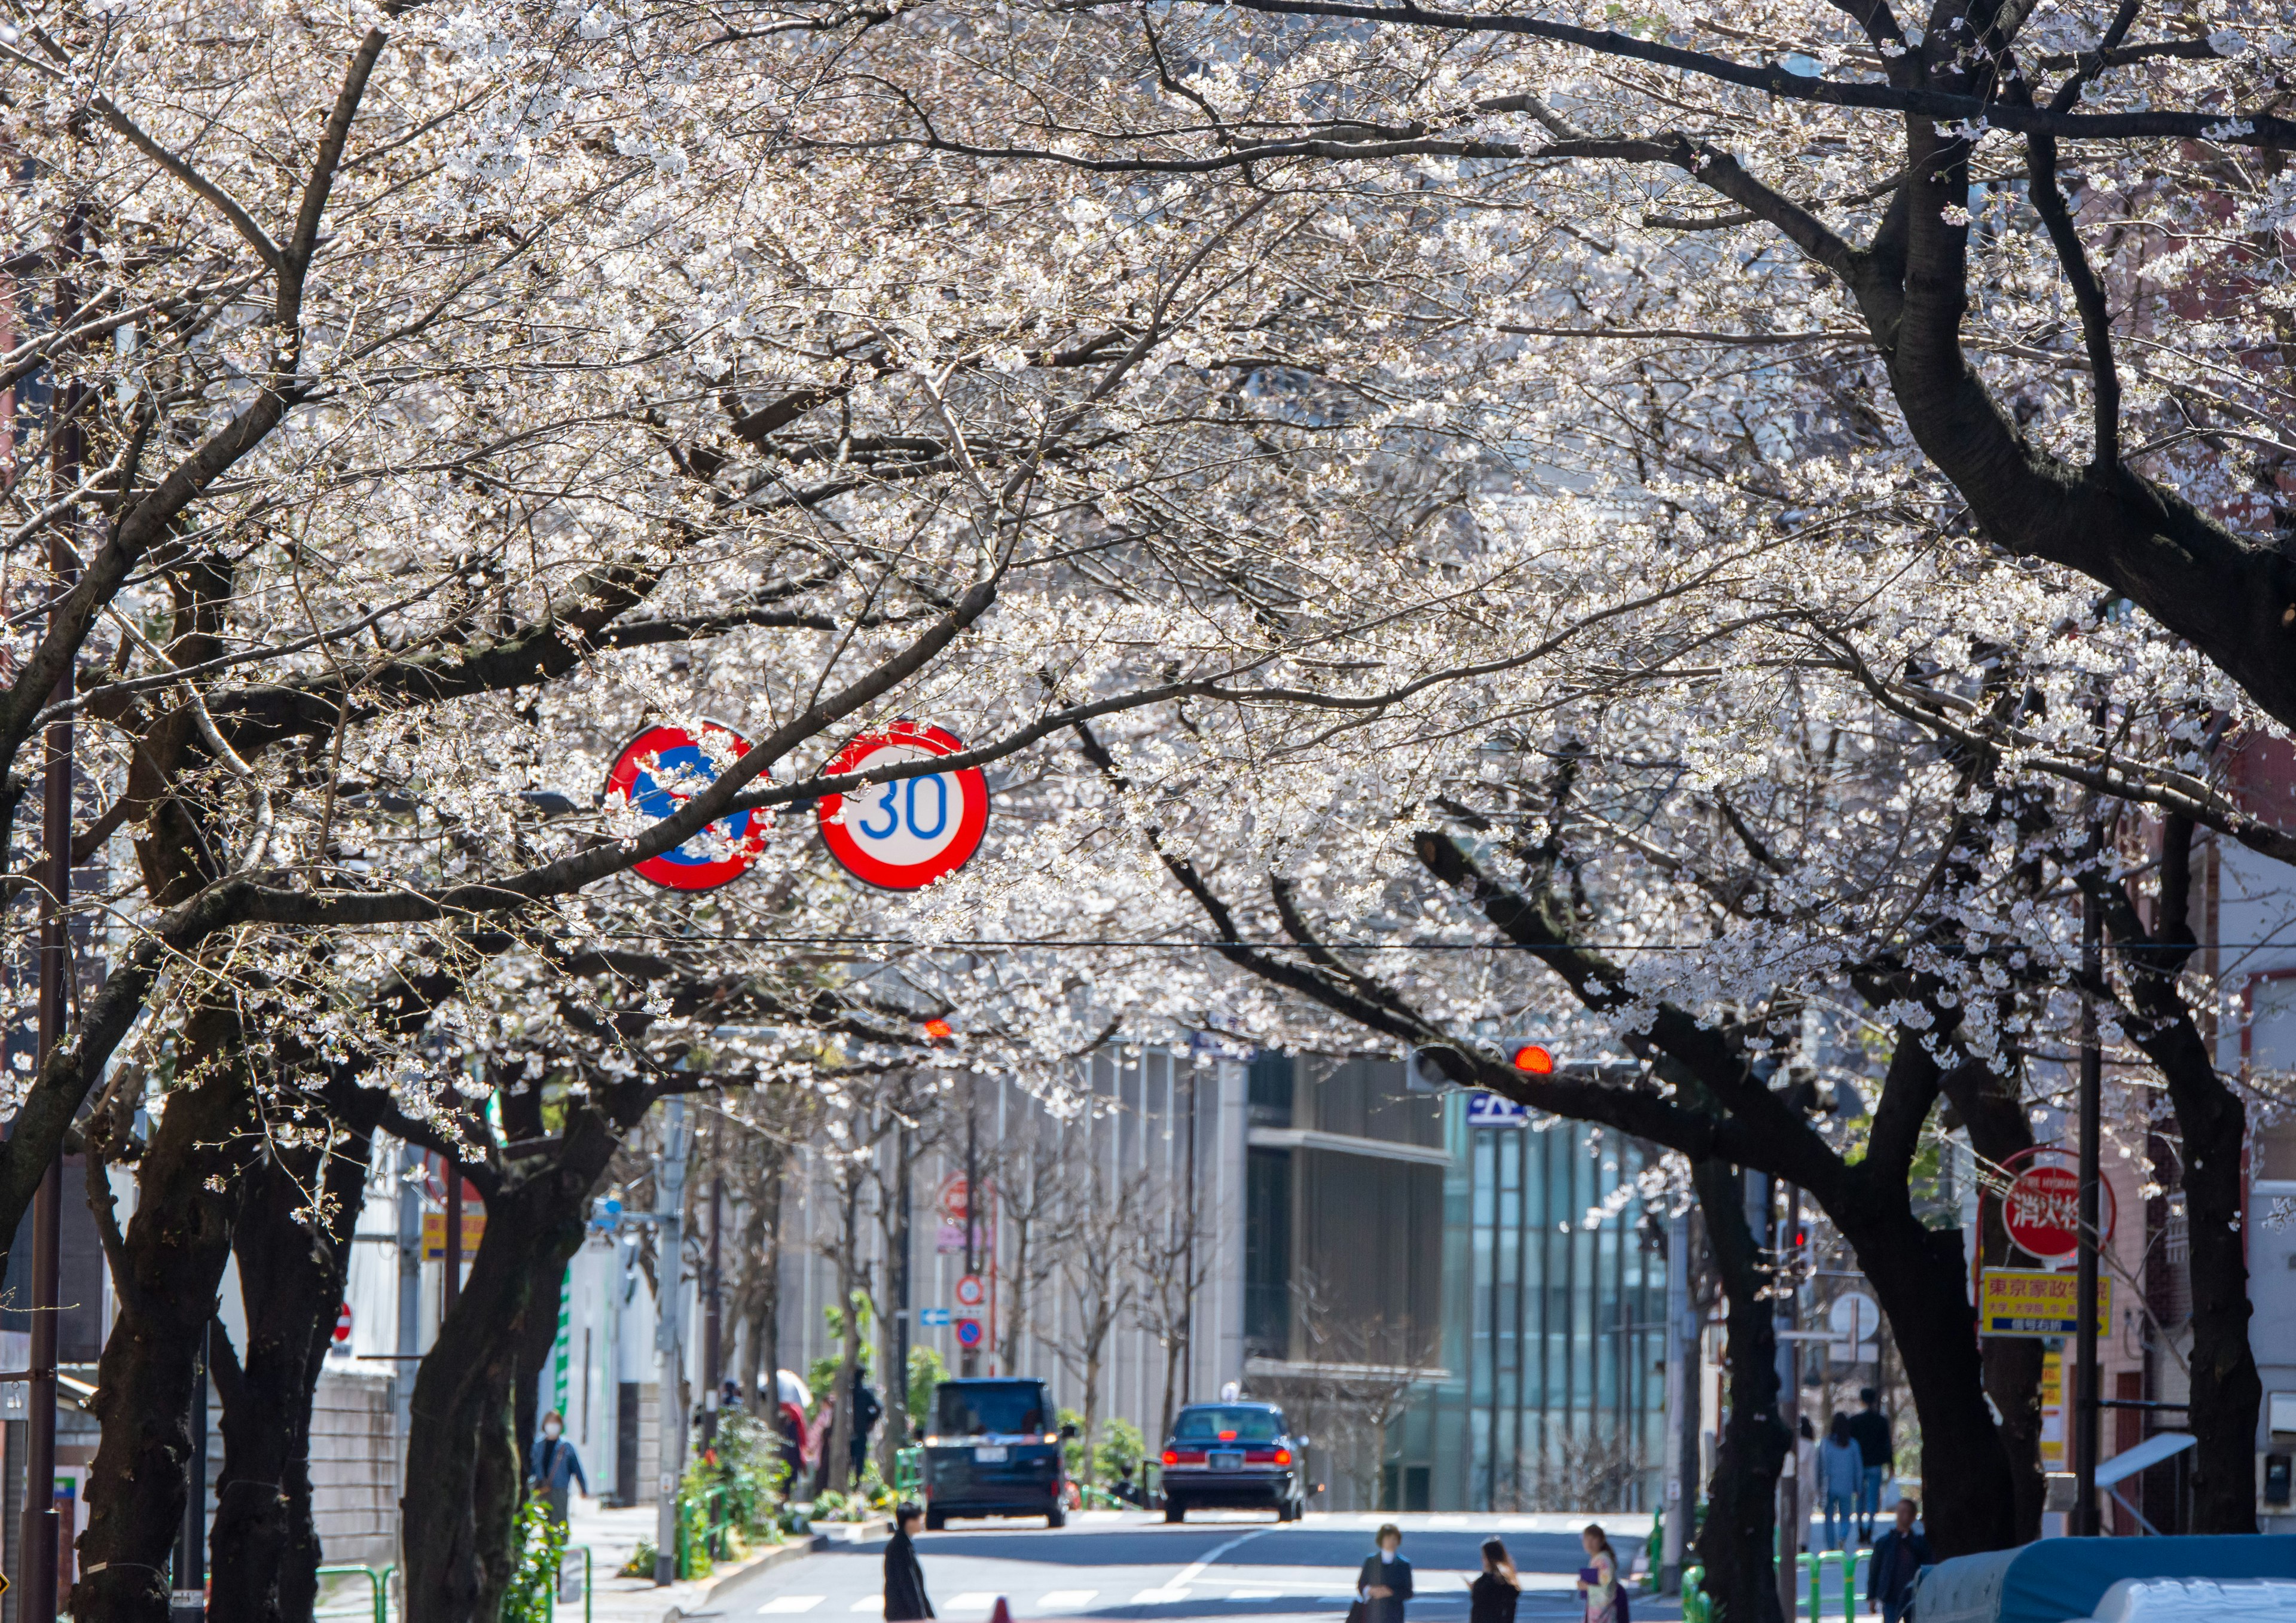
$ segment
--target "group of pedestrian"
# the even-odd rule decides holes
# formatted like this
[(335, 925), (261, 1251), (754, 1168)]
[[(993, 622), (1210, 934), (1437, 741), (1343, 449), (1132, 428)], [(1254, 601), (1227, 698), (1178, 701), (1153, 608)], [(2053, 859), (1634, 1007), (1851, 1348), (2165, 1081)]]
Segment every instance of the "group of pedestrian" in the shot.
[(1872, 1545), (1884, 1483), (1895, 1468), (1890, 1424), (1874, 1388), (1862, 1389), (1858, 1413), (1835, 1412), (1822, 1442), (1817, 1438), (1807, 1415), (1800, 1422), (1802, 1444), (1799, 1451), (1808, 1468), (1798, 1472), (1809, 1483), (1823, 1512), (1827, 1548), (1839, 1552), (1853, 1536), (1860, 1545)]
[[(1583, 1608), (1585, 1623), (1630, 1623), (1628, 1594), (1620, 1574), (1619, 1559), (1601, 1525), (1590, 1523), (1580, 1535), (1587, 1562), (1578, 1572), (1575, 1589)], [(1470, 1584), (1470, 1623), (1514, 1623), (1522, 1585), (1519, 1573), (1504, 1542), (1494, 1536), (1481, 1545), (1482, 1572)], [(1401, 1623), (1399, 1615), (1377, 1623)], [(1383, 1528), (1382, 1537), (1395, 1529)]]

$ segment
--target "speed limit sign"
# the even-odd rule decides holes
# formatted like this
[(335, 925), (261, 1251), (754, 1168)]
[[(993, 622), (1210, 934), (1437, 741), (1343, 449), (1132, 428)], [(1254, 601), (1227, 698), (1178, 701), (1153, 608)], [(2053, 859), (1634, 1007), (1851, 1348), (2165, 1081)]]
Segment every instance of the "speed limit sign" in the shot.
[[(977, 766), (900, 778), (859, 787), (849, 795), (826, 795), (817, 803), (816, 816), (823, 840), (840, 865), (863, 882), (883, 889), (916, 890), (963, 867), (979, 849), (987, 825), (989, 797), (984, 775)], [(955, 735), (937, 726), (904, 721), (854, 739), (823, 768), (823, 776), (844, 776), (961, 753), (965, 746)]]

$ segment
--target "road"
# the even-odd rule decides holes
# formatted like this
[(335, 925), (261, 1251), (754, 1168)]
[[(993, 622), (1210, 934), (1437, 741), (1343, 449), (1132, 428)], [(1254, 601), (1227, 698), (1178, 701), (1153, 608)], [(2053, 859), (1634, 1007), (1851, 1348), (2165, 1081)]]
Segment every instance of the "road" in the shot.
[[(1571, 1586), (1583, 1558), (1576, 1530), (1585, 1519), (1554, 1515), (1517, 1516), (1314, 1514), (1300, 1524), (1277, 1527), (1266, 1516), (1196, 1512), (1182, 1526), (1166, 1526), (1158, 1513), (1097, 1512), (1072, 1515), (1069, 1528), (1053, 1532), (1038, 1523), (979, 1521), (918, 1536), (918, 1548), (937, 1614), (947, 1623), (984, 1623), (1001, 1595), (1017, 1623), (1038, 1619), (1307, 1619), (1337, 1623), (1351, 1598), (1353, 1580), (1380, 1521), (1393, 1520), (1405, 1530), (1404, 1554), (1414, 1562), (1417, 1597), (1408, 1609), (1409, 1623), (1467, 1623), (1466, 1580), (1480, 1570), (1479, 1545), (1494, 1533), (1505, 1539), (1526, 1581), (1519, 1617), (1524, 1623), (1557, 1623), (1583, 1616)], [(729, 1619), (767, 1617), (813, 1623), (882, 1619), (882, 1541), (829, 1551), (730, 1585), (712, 1598), (709, 1614)], [(1628, 1557), (1647, 1529), (1648, 1517), (1622, 1518), (1613, 1541)], [(1636, 1623), (1679, 1616), (1669, 1603), (1636, 1599)]]

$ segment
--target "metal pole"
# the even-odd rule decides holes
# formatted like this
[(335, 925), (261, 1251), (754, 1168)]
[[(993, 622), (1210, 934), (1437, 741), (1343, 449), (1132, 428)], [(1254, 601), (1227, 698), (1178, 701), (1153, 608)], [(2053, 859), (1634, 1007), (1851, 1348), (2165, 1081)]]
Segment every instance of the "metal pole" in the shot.
[[(966, 1183), (964, 1254), (967, 1276), (977, 1273), (976, 1224), (979, 1201), (976, 1078), (968, 1078), (965, 1154)], [(960, 1377), (972, 1378), (979, 1374), (979, 1352), (977, 1347), (963, 1348), (960, 1356)]]
[(208, 1406), (208, 1331), (202, 1331), (192, 1404), (188, 1492), (174, 1562), (169, 1609), (170, 1623), (202, 1623), (206, 1614), (205, 1576)]
[[(897, 1144), (896, 1217), (894, 1251), (890, 1265), (894, 1307), (894, 1367), (886, 1374), (889, 1413), (897, 1410), (905, 1424), (913, 1430), (918, 1418), (910, 1413), (906, 1395), (909, 1389), (908, 1371), (912, 1332), (913, 1248), (912, 1232), (913, 1166), (912, 1128), (906, 1122), (898, 1129)], [(908, 1447), (911, 1438), (904, 1434), (890, 1439), (894, 1449)]]
[[(1809, 1486), (1800, 1480), (1798, 1470), (1782, 1476), (1780, 1488), (1778, 1584), (1783, 1610), (1788, 1618), (1795, 1614), (1799, 1594), (1799, 1558), (1808, 1518), (1803, 1496)], [(1774, 1250), (1779, 1276), (1774, 1283), (1776, 1321), (1788, 1332), (1797, 1328), (1796, 1291), (1791, 1283), (1797, 1276), (1796, 1233), (1799, 1227), (1799, 1187), (1789, 1184), (1785, 1190), (1786, 1209), (1783, 1228), (1776, 1233)], [(1789, 1431), (1790, 1459), (1798, 1463), (1800, 1415), (1799, 1340), (1780, 1338), (1777, 1358), (1781, 1380), (1780, 1412)]]
[(722, 1173), (715, 1173), (709, 1193), (709, 1229), (707, 1269), (706, 1309), (703, 1339), (703, 1370), (704, 1388), (702, 1430), (704, 1447), (714, 1442), (722, 1381), (721, 1241), (723, 1185)]
[(1696, 1462), (1688, 1458), (1685, 1429), (1694, 1373), (1689, 1360), (1693, 1338), (1688, 1278), (1689, 1219), (1686, 1210), (1669, 1218), (1667, 1232), (1665, 1406), (1666, 1422), (1663, 1526), (1659, 1586), (1660, 1594), (1677, 1594), (1695, 1494), (1689, 1479)]
[[(22, 1542), (25, 1588), (19, 1616), (30, 1623), (46, 1623), (57, 1614), (62, 1531), (53, 1504), (62, 1148), (44, 1175), (34, 1204), (26, 1488)], [(70, 898), (74, 729), (69, 718), (51, 724), (46, 734), (37, 1013), (39, 1062), (44, 1065), (64, 1037), (70, 951), (66, 911)], [(78, 418), (83, 387), (74, 381), (53, 394), (54, 469), (60, 494), (78, 488), (84, 452)], [(78, 579), (77, 558), (68, 532), (69, 520), (61, 518), (51, 528), (52, 597), (62, 597)], [(61, 324), (78, 307), (71, 281), (59, 278), (55, 316)], [(75, 693), (75, 665), (68, 661), (51, 695), (51, 703), (66, 703)], [(76, 218), (68, 226), (62, 256), (67, 262), (77, 257), (80, 234)]]
[(686, 1439), (686, 1406), (682, 1397), (684, 1310), (682, 1219), (688, 1147), (683, 1100), (672, 1098), (664, 1109), (664, 1151), (657, 1173), (657, 1280), (660, 1293), (656, 1343), (658, 1407), (657, 1553), (654, 1576), (657, 1586), (673, 1583), (676, 1575), (678, 1496)]
[[(2099, 1447), (2098, 1426), (2097, 1308), (2100, 1206), (2101, 1052), (2094, 998), (2084, 990), (2079, 1006), (2079, 1242), (2077, 1267), (2076, 1395), (2072, 1411), (2075, 1497), (2070, 1533), (2094, 1537), (2101, 1531), (2095, 1486)], [(2093, 984), (2101, 971), (2102, 911), (2092, 901), (2083, 901), (2082, 959), (2084, 978)]]
[(458, 1303), (461, 1284), (463, 1224), (463, 1182), (457, 1160), (442, 1158), (442, 1168), (446, 1182), (441, 1326)]

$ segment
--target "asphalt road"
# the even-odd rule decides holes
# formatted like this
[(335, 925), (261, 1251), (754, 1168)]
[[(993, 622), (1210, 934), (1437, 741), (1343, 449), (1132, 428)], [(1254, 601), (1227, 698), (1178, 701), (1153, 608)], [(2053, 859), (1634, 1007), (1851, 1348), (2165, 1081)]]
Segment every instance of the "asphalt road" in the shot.
[[(919, 1553), (936, 1612), (947, 1623), (984, 1623), (1000, 1596), (1017, 1623), (1040, 1619), (1308, 1619), (1338, 1623), (1351, 1597), (1353, 1580), (1381, 1521), (1394, 1520), (1405, 1529), (1404, 1553), (1414, 1564), (1416, 1597), (1408, 1609), (1409, 1623), (1466, 1623), (1466, 1580), (1480, 1570), (1480, 1542), (1495, 1533), (1505, 1539), (1526, 1582), (1518, 1617), (1525, 1623), (1555, 1623), (1583, 1615), (1571, 1585), (1583, 1559), (1576, 1530), (1582, 1519), (1557, 1516), (1313, 1514), (1300, 1524), (1277, 1526), (1266, 1515), (1196, 1512), (1181, 1526), (1166, 1526), (1158, 1512), (1078, 1513), (1059, 1532), (1031, 1522), (977, 1521), (917, 1537)], [(779, 1618), (799, 1623), (847, 1623), (882, 1619), (882, 1540), (832, 1550), (730, 1585), (713, 1597), (709, 1613), (725, 1619)], [(1646, 1516), (1613, 1530), (1613, 1543), (1627, 1555), (1648, 1529)], [(1636, 1601), (1636, 1622), (1679, 1616), (1670, 1604)]]

